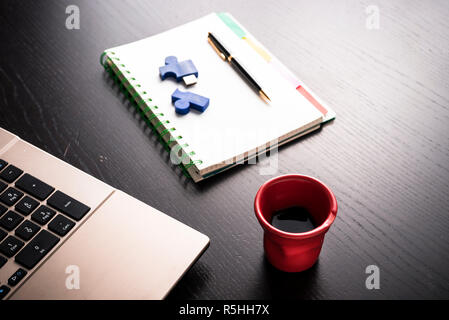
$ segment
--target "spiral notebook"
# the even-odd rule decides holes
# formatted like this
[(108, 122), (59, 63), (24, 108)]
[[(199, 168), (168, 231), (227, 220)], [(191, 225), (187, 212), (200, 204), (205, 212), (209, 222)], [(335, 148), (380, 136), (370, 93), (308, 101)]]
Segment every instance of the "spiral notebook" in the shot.
[[(101, 57), (101, 63), (117, 81), (156, 133), (169, 152), (171, 161), (179, 166), (196, 182), (266, 153), (267, 151), (319, 128), (321, 124), (334, 118), (335, 114), (329, 107), (307, 88), (280, 62), (241, 25), (228, 13), (213, 13), (204, 17), (162, 33), (142, 40), (106, 50)], [(206, 39), (210, 31), (217, 36), (232, 52), (256, 80), (271, 99), (271, 103), (266, 103), (256, 94), (230, 65), (222, 61)], [(176, 56), (179, 61), (192, 60), (198, 71), (197, 83), (193, 86), (185, 87), (182, 82), (167, 79), (162, 81), (159, 74), (159, 67), (164, 65), (166, 56)], [(192, 92), (211, 99), (208, 107), (202, 114), (193, 110), (185, 115), (176, 114), (170, 95), (177, 89)]]

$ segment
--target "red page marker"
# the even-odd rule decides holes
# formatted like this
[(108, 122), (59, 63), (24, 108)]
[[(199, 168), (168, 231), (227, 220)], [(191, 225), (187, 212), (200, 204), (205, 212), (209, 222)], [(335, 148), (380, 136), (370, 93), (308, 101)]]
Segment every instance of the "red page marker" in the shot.
[(300, 85), (295, 89), (298, 91), (310, 102), (324, 115), (326, 115), (328, 111), (328, 110), (321, 105), (317, 100)]

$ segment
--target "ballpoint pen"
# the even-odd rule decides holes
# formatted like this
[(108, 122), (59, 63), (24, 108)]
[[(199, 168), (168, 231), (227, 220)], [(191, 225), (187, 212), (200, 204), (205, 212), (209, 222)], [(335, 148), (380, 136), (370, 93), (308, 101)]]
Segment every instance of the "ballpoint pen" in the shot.
[(257, 83), (250, 75), (241, 65), (229, 52), (216, 38), (213, 34), (209, 32), (208, 35), (208, 41), (213, 48), (221, 58), (225, 61), (229, 62), (232, 66), (247, 82), (260, 96), (263, 100), (267, 101), (271, 101), (267, 95)]

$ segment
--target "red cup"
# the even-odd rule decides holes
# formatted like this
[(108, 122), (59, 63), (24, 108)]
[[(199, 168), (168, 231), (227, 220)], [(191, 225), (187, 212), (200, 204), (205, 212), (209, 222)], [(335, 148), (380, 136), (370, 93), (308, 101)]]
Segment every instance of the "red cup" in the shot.
[[(335, 219), (337, 212), (337, 202), (335, 196), (329, 188), (317, 179), (299, 174), (290, 174), (271, 179), (262, 185), (256, 195), (254, 205), (255, 214), (264, 231), (264, 248), (267, 259), (277, 269), (288, 272), (300, 272), (312, 267), (317, 260), (323, 243), (325, 234)], [(311, 231), (300, 233), (291, 233), (280, 230), (272, 226), (270, 222), (274, 212), (294, 206), (300, 206), (307, 209), (318, 226)]]

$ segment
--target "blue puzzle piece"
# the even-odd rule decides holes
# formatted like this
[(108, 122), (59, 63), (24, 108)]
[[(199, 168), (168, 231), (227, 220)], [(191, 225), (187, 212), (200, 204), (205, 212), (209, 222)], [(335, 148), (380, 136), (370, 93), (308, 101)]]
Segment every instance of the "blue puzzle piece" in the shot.
[(175, 77), (178, 82), (183, 78), (190, 75), (195, 75), (193, 76), (198, 77), (198, 72), (195, 66), (191, 60), (181, 61), (183, 62), (178, 62), (178, 59), (174, 56), (170, 56), (165, 58), (165, 66), (159, 67), (160, 75), (161, 79), (164, 80), (168, 77)]
[(190, 110), (192, 108), (200, 112), (204, 112), (207, 108), (209, 104), (209, 98), (204, 97), (190, 92), (183, 92), (177, 89), (172, 95), (172, 102), (174, 102), (175, 110), (178, 114), (187, 114)]

